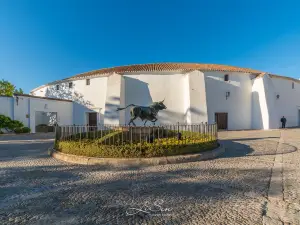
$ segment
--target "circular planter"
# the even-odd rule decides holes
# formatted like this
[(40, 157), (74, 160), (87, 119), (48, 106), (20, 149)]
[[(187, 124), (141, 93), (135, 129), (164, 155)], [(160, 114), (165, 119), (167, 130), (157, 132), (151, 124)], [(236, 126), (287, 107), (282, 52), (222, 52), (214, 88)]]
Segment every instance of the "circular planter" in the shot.
[(102, 158), (92, 157), (80, 156), (62, 153), (53, 149), (49, 149), (49, 154), (56, 159), (71, 163), (86, 165), (102, 165), (118, 167), (131, 166), (143, 166), (160, 165), (189, 162), (200, 161), (216, 158), (226, 151), (223, 146), (219, 144), (219, 147), (210, 151), (200, 153), (181, 155), (161, 157), (145, 158)]

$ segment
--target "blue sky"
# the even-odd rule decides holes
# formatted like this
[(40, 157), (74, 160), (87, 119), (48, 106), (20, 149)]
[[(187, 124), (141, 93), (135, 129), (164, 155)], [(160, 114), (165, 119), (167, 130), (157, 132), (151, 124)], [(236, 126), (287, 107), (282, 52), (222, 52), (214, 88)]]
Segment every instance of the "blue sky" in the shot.
[(0, 77), (10, 81), (27, 92), (38, 86), (51, 81), (68, 77), (80, 73), (105, 67), (133, 64), (159, 62), (190, 62), (223, 64), (248, 67), (291, 77), (300, 78), (300, 10), (300, 1), (256, 0), (237, 0), (201, 1), (153, 0), (149, 1), (135, 0), (86, 0), (82, 1), (70, 0), (0, 0)]

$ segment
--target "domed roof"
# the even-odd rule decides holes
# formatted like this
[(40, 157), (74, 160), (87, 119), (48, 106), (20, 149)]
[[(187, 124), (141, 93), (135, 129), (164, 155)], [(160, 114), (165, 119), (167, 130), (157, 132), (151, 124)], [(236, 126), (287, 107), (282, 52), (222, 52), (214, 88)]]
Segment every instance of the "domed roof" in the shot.
[(216, 71), (233, 72), (252, 73), (257, 75), (264, 72), (260, 71), (251, 69), (232, 66), (213, 64), (186, 63), (153, 63), (149, 64), (141, 64), (122, 66), (107, 68), (92, 71), (83, 73), (73, 76), (67, 79), (81, 78), (89, 76), (100, 75), (106, 75), (114, 73), (120, 74), (134, 72), (165, 72), (180, 71), (180, 72), (196, 70), (207, 71)]

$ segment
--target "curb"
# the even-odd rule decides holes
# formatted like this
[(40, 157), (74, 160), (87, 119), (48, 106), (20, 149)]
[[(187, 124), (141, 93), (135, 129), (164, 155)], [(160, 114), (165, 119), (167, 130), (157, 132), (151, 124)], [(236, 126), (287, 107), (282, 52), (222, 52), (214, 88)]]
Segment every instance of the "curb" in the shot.
[(216, 158), (217, 157), (225, 152), (224, 146), (220, 144), (218, 148), (206, 152), (195, 154), (180, 155), (174, 156), (163, 157), (143, 158), (101, 158), (81, 156), (74, 155), (62, 153), (57, 151), (53, 148), (48, 150), (50, 155), (55, 158), (66, 162), (84, 165), (101, 165), (118, 167), (127, 166), (145, 166), (162, 165), (179, 163), (192, 162), (207, 160)]

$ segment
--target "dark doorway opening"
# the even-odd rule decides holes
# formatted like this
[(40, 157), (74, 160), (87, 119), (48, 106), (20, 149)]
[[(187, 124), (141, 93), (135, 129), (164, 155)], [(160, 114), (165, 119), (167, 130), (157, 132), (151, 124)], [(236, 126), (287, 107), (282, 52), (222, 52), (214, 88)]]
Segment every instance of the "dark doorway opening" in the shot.
[(219, 130), (227, 130), (228, 128), (228, 113), (215, 113), (215, 121), (217, 124)]
[(91, 112), (93, 113), (88, 113), (88, 126), (97, 126), (97, 113), (95, 112)]

